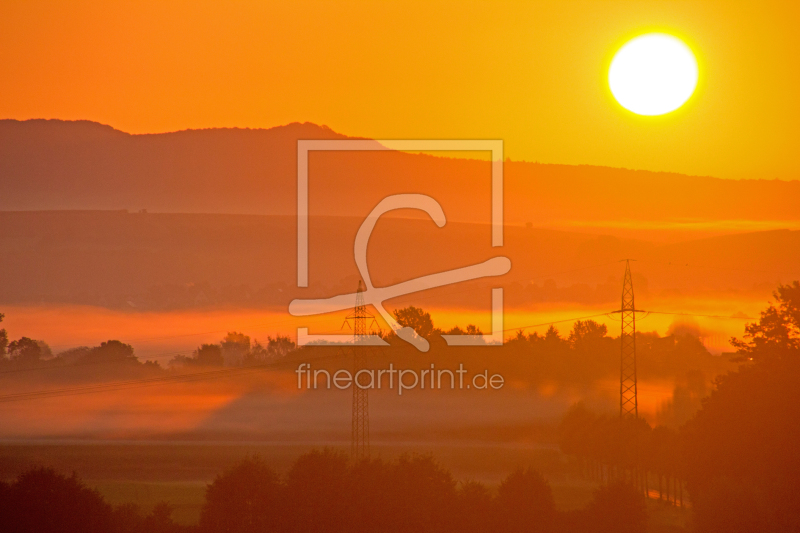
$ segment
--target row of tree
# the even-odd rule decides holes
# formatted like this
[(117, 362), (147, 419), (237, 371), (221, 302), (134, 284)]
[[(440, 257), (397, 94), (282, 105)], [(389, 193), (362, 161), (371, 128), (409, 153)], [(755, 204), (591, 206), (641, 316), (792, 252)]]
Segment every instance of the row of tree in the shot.
[[(589, 383), (614, 376), (619, 370), (619, 337), (610, 336), (606, 325), (592, 320), (576, 320), (565, 336), (553, 324), (543, 333), (520, 330), (490, 357), (493, 364), (505, 364), (504, 371), (518, 379), (526, 379), (533, 383), (541, 380), (556, 381), (562, 383)], [(697, 332), (689, 328), (675, 328), (672, 333), (663, 337), (654, 332), (636, 332), (638, 373), (643, 379), (664, 378), (683, 380), (688, 372), (701, 373), (707, 379), (735, 368), (726, 357), (713, 356), (704, 346)], [(413, 328), (419, 335), (429, 340), (432, 354), (445, 358), (451, 356), (460, 360), (470, 349), (448, 347), (440, 335), (447, 334), (482, 335), (480, 328), (470, 324), (464, 329), (456, 327), (446, 331), (435, 326), (430, 314), (419, 308), (411, 306), (393, 311), (394, 316), (402, 326)], [(406, 348), (406, 344), (391, 334), (386, 338), (393, 348)], [(482, 361), (487, 361), (485, 349), (476, 348)]]
[[(117, 340), (109, 340), (94, 347), (79, 346), (54, 354), (46, 342), (25, 337), (9, 342), (6, 330), (0, 328), (0, 365), (5, 364), (24, 367), (89, 365), (142, 366), (154, 369), (161, 368), (157, 361), (140, 361), (131, 345)], [(264, 346), (256, 339), (251, 344), (251, 337), (235, 331), (229, 333), (217, 344), (203, 344), (196, 349), (191, 356), (178, 355), (170, 361), (169, 366), (178, 367), (193, 366), (208, 367), (228, 365), (233, 366), (263, 364), (278, 360), (295, 350), (295, 344), (289, 337), (278, 334), (275, 338), (269, 336)], [(0, 323), (5, 316), (0, 312)]]
[(275, 338), (268, 336), (266, 345), (262, 345), (256, 338), (251, 344), (251, 338), (245, 334), (233, 331), (228, 333), (224, 339), (218, 344), (203, 344), (194, 351), (190, 357), (181, 355), (177, 356), (170, 361), (170, 366), (221, 366), (254, 365), (267, 363), (279, 360), (295, 350), (296, 345), (289, 337), (278, 334)]
[(325, 449), (301, 455), (283, 477), (258, 457), (246, 458), (208, 484), (198, 526), (187, 527), (174, 524), (168, 504), (159, 504), (147, 516), (134, 505), (110, 506), (97, 492), (84, 485), (75, 475), (68, 477), (48, 469), (36, 469), (23, 473), (11, 484), (0, 483), (0, 523), (8, 533), (270, 533), (328, 533), (333, 531), (403, 533), (484, 533), (488, 531), (539, 533), (639, 533), (645, 531), (647, 519), (644, 498), (623, 483), (603, 486), (584, 510), (558, 513), (549, 483), (536, 470), (516, 469), (493, 490), (478, 482), (456, 482), (451, 474), (430, 456), (404, 455), (391, 462), (377, 459), (354, 462), (341, 453)]
[(562, 419), (559, 430), (559, 445), (563, 452), (576, 458), (582, 474), (602, 483), (617, 481), (629, 483), (647, 496), (651, 490), (657, 490), (659, 498), (682, 505), (684, 501), (685, 466), (680, 455), (678, 432), (665, 426), (651, 427), (644, 419), (629, 416), (605, 415), (591, 412), (580, 402), (571, 408)]
[(157, 505), (146, 515), (134, 504), (112, 506), (95, 490), (87, 486), (74, 474), (66, 476), (52, 469), (37, 467), (22, 473), (11, 483), (0, 482), (0, 528), (6, 533), (187, 533), (193, 529), (175, 524), (171, 517), (173, 508), (164, 502)]
[[(66, 350), (53, 356), (51, 349), (44, 341), (23, 337), (9, 343), (5, 337), (5, 330), (1, 330), (0, 336), (0, 364), (4, 363), (27, 367), (33, 367), (43, 364), (53, 365), (92, 364), (99, 364), (110, 363), (123, 365), (128, 364), (138, 365), (142, 364), (135, 355), (132, 346), (117, 340), (110, 340), (93, 347), (79, 347)], [(158, 367), (157, 363), (147, 361), (146, 363)], [(4, 316), (0, 314), (0, 320)]]
[[(618, 364), (618, 340), (608, 335), (606, 326), (591, 320), (575, 322), (567, 335), (563, 337), (553, 325), (544, 334), (519, 332), (494, 353), (490, 361), (511, 377), (535, 383), (539, 380), (588, 383), (613, 375)], [(289, 337), (283, 335), (269, 336), (264, 344), (240, 332), (232, 331), (219, 342), (200, 345), (191, 355), (177, 355), (168, 365), (175, 368), (255, 365), (273, 362), (292, 354), (295, 358), (312, 357), (315, 349), (330, 349), (321, 347), (299, 350)], [(0, 331), (0, 363), (29, 367), (43, 365), (68, 365), (89, 363), (128, 364), (128, 369), (146, 364), (153, 370), (160, 368), (157, 362), (142, 363), (135, 355), (132, 346), (117, 340), (110, 340), (94, 347), (76, 347), (54, 355), (44, 341), (24, 337), (9, 343), (4, 329)], [(637, 333), (640, 373), (644, 377), (672, 377), (685, 375), (687, 370), (694, 370), (713, 375), (722, 372), (728, 363), (720, 358), (711, 356), (696, 336), (686, 334), (661, 337), (653, 333)], [(435, 326), (430, 314), (419, 308), (411, 306), (393, 312), (399, 323), (413, 329), (431, 342), (431, 353), (440, 363), (449, 357), (460, 361), (471, 353), (469, 349), (447, 347), (441, 334), (470, 335), (482, 341), (482, 331), (475, 324), (443, 330)], [(392, 347), (383, 352), (386, 357), (395, 357), (397, 349), (407, 349), (408, 345), (391, 334), (384, 336)], [(483, 348), (476, 348), (474, 355), (484, 361), (486, 353)]]

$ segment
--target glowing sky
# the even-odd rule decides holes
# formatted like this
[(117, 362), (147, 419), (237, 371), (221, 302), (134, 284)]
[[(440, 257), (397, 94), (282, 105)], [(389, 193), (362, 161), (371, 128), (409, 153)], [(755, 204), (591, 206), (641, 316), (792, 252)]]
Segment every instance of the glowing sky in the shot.
[[(795, 57), (800, 46), (800, 8), (794, 3), (760, 2), (568, 1), (538, 2), (263, 2), (152, 1), (126, 2), (4, 0), (0, 6), (0, 118), (35, 118), (92, 119), (134, 133), (220, 126), (269, 127), (295, 121), (313, 121), (351, 135), (385, 138), (503, 138), (510, 158), (569, 164), (592, 164), (720, 176), (794, 179), (800, 176), (800, 159), (794, 156), (800, 136), (800, 61)], [(618, 108), (608, 90), (606, 73), (612, 53), (627, 40), (647, 31), (663, 31), (679, 36), (695, 51), (700, 65), (700, 83), (694, 96), (680, 110), (663, 117), (637, 117)]]

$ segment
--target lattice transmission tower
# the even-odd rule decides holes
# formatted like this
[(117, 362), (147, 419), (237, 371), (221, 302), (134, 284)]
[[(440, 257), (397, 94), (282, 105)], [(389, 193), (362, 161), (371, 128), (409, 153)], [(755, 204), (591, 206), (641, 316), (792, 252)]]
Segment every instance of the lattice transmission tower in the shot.
[(351, 454), (356, 460), (369, 456), (369, 406), (368, 389), (364, 386), (369, 385), (369, 376), (357, 374), (364, 368), (365, 359), (369, 349), (365, 344), (368, 325), (375, 321), (375, 317), (367, 312), (364, 300), (362, 283), (359, 281), (354, 309), (352, 313), (346, 317), (346, 323), (350, 324), (353, 330), (353, 345), (350, 349), (353, 361), (353, 378)]
[(633, 286), (630, 267), (630, 260), (626, 260), (626, 267), (624, 276), (620, 310), (621, 318), (621, 337), (620, 390), (620, 417), (631, 415), (638, 417), (636, 342), (636, 331), (635, 320), (637, 311), (635, 307)]

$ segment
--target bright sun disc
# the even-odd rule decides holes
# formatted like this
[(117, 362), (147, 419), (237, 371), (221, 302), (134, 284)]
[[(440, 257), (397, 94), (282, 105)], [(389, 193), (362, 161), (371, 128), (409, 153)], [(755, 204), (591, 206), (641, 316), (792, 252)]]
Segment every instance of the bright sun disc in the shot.
[(698, 66), (694, 55), (689, 47), (677, 38), (667, 34), (654, 33), (640, 36), (629, 41), (615, 55), (611, 63), (608, 74), (610, 90), (617, 101), (625, 108), (637, 114), (650, 116), (668, 113), (682, 106), (694, 92), (698, 79)]

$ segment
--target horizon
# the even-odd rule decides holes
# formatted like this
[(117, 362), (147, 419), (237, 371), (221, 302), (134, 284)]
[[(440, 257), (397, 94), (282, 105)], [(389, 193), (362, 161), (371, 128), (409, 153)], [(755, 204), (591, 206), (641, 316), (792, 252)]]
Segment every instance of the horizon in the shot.
[[(120, 129), (112, 125), (89, 119), (69, 119), (34, 117), (25, 119), (5, 118), (0, 118), (0, 122), (4, 121), (25, 122), (49, 121), (71, 123), (79, 123), (84, 122), (110, 128), (115, 131), (132, 136), (165, 135), (187, 132), (222, 131), (229, 130), (252, 131), (268, 131), (297, 125), (302, 126), (310, 125), (325, 130), (353, 139), (369, 139), (365, 137), (357, 137), (336, 130), (325, 124), (319, 124), (307, 121), (305, 122), (295, 121), (269, 126), (256, 127), (238, 126), (212, 126), (152, 132), (131, 132)], [(659, 174), (675, 174), (688, 177), (706, 178), (743, 181), (800, 181), (800, 177), (794, 178), (787, 178), (775, 177), (771, 178), (759, 177), (723, 177), (711, 175), (698, 175), (666, 170), (656, 170), (639, 168), (619, 167), (590, 163), (570, 163), (547, 162), (524, 160), (515, 160), (507, 157), (505, 161), (516, 163), (524, 163), (537, 165), (583, 167), (593, 167)], [(426, 153), (427, 156), (446, 159), (458, 159), (479, 160), (481, 159), (462, 156), (445, 156), (434, 153)], [(404, 153), (419, 153), (413, 151)]]
[[(218, 127), (269, 127), (294, 121), (326, 124), (338, 131), (365, 138), (504, 138), (511, 159), (569, 164), (590, 164), (735, 178), (765, 175), (782, 179), (797, 179), (800, 167), (789, 155), (796, 141), (798, 73), (787, 53), (799, 45), (791, 22), (798, 6), (777, 1), (722, 10), (716, 1), (685, 3), (582, 2), (567, 4), (549, 1), (462, 5), (455, 11), (449, 1), (375, 4), (353, 1), (332, 5), (310, 1), (293, 7), (247, 2), (227, 11), (209, 2), (187, 11), (178, 4), (144, 3), (135, 8), (90, 2), (76, 6), (6, 3), (0, 12), (0, 49), (7, 50), (7, 93), (0, 105), (0, 116), (19, 119), (43, 116), (65, 119), (89, 119), (135, 133)], [(605, 84), (604, 73), (615, 51), (633, 35), (660, 30), (683, 38), (697, 54), (700, 76), (696, 93), (683, 108), (661, 117), (643, 117), (621, 110)], [(319, 82), (328, 87), (321, 97)]]

